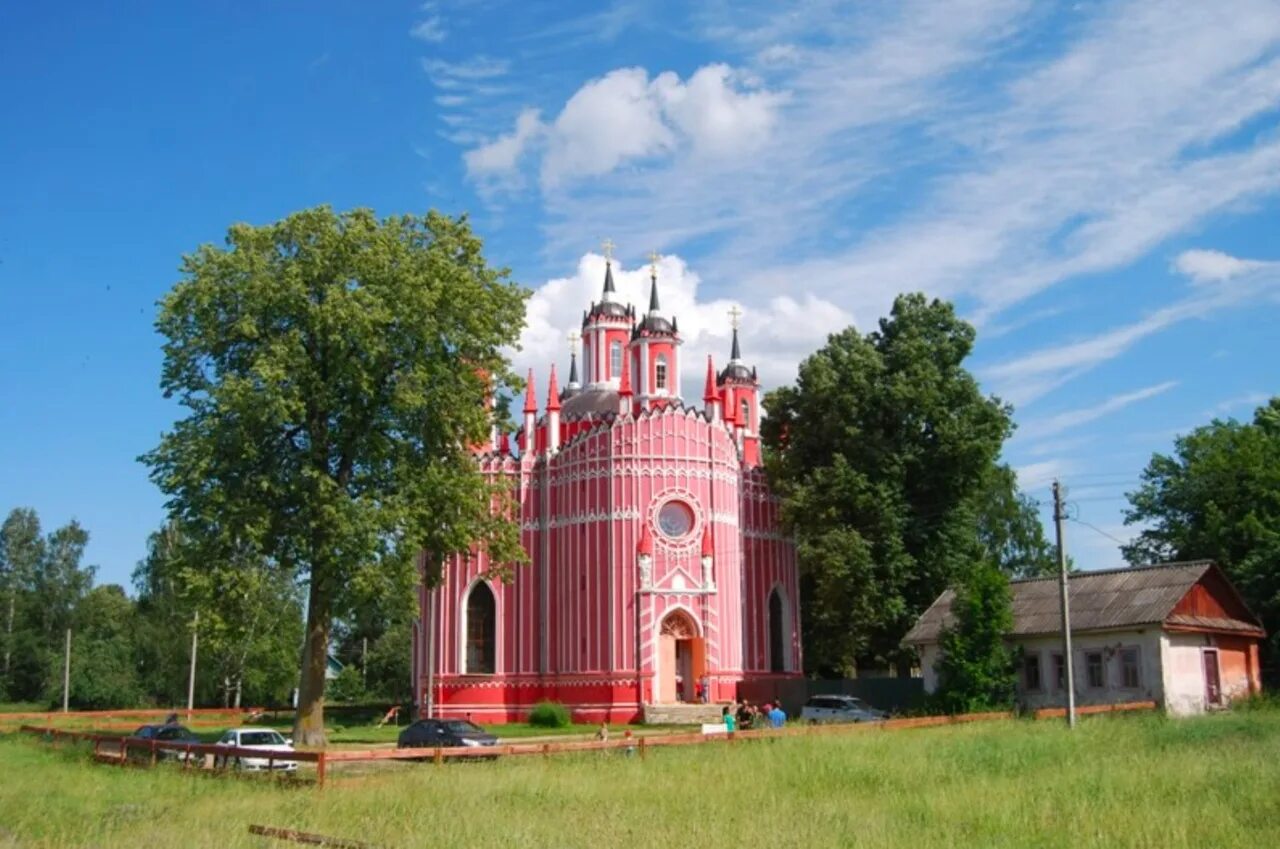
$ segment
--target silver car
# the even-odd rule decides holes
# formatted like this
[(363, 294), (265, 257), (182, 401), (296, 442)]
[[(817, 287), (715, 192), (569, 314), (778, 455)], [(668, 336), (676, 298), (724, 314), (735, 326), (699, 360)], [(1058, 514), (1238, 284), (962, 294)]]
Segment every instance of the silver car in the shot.
[(228, 730), (218, 741), (216, 745), (251, 749), (257, 752), (262, 752), (260, 756), (252, 757), (241, 755), (221, 757), (219, 765), (231, 766), (237, 769), (256, 771), (269, 769), (290, 772), (297, 771), (297, 762), (280, 757), (295, 752), (291, 739), (287, 739), (272, 728), (246, 727)]
[(881, 721), (889, 717), (886, 712), (873, 708), (861, 699), (853, 696), (843, 695), (812, 696), (801, 709), (800, 720), (815, 723), (844, 722), (870, 722)]

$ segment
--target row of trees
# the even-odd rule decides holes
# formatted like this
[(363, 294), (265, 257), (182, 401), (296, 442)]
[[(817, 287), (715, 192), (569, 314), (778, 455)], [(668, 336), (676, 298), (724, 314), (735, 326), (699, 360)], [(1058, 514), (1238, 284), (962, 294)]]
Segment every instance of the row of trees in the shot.
[[(89, 533), (75, 521), (44, 535), (36, 511), (20, 507), (11, 511), (0, 528), (0, 598), (3, 602), (3, 650), (0, 660), (0, 700), (55, 706), (62, 701), (65, 631), (73, 631), (69, 701), (73, 707), (86, 709), (185, 704), (189, 681), (191, 638), (195, 627), (199, 642), (195, 697), (198, 705), (282, 704), (297, 685), (303, 622), (302, 593), (294, 577), (266, 567), (244, 551), (237, 561), (190, 560), (193, 551), (172, 524), (149, 537), (147, 557), (133, 571), (133, 598), (119, 584), (94, 585), (95, 567), (82, 564)], [(397, 700), (410, 696), (408, 660), (411, 612), (406, 602), (397, 606), (367, 604), (357, 619), (339, 624), (335, 636), (336, 652), (348, 665), (346, 697)]]

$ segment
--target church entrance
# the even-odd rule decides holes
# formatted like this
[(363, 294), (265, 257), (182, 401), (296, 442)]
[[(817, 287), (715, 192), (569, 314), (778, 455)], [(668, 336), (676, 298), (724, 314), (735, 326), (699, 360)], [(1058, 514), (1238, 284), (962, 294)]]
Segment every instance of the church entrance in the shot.
[(660, 703), (695, 702), (695, 684), (705, 673), (705, 640), (697, 635), (697, 628), (691, 617), (683, 611), (677, 610), (668, 614), (663, 620), (660, 630), (658, 652), (656, 701)]

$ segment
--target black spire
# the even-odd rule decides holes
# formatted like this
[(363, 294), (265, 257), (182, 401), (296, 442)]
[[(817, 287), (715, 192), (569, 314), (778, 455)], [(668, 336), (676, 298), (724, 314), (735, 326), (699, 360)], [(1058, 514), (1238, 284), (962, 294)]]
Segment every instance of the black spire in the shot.
[(738, 335), (738, 330), (735, 326), (733, 330), (731, 356), (730, 358), (731, 362), (735, 362), (740, 361), (741, 357)]
[(571, 385), (579, 382), (576, 350), (571, 352), (571, 362), (570, 371), (567, 383)]
[(659, 313), (660, 308), (657, 281), (656, 276), (651, 277), (651, 291), (649, 303), (649, 313)]
[(603, 290), (606, 301), (611, 293), (616, 293), (612, 272), (611, 261), (606, 261), (606, 272)]

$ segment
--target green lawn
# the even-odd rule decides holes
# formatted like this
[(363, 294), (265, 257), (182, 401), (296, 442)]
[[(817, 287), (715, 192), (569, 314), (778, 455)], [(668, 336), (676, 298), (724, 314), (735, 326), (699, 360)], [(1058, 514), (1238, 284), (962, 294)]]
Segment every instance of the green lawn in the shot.
[(170, 769), (122, 769), (92, 764), (74, 750), (55, 751), (32, 739), (0, 738), (0, 847), (282, 847), (247, 833), (249, 823), (300, 829), (392, 847), (648, 847), (910, 847), (1072, 847), (1177, 849), (1280, 846), (1280, 711), (1262, 710), (1174, 722), (1154, 715), (1087, 719), (1073, 734), (1056, 722), (1004, 721), (951, 727), (777, 739), (651, 750), (647, 759), (600, 753), (441, 766), (417, 764), (319, 789), (178, 773)]

